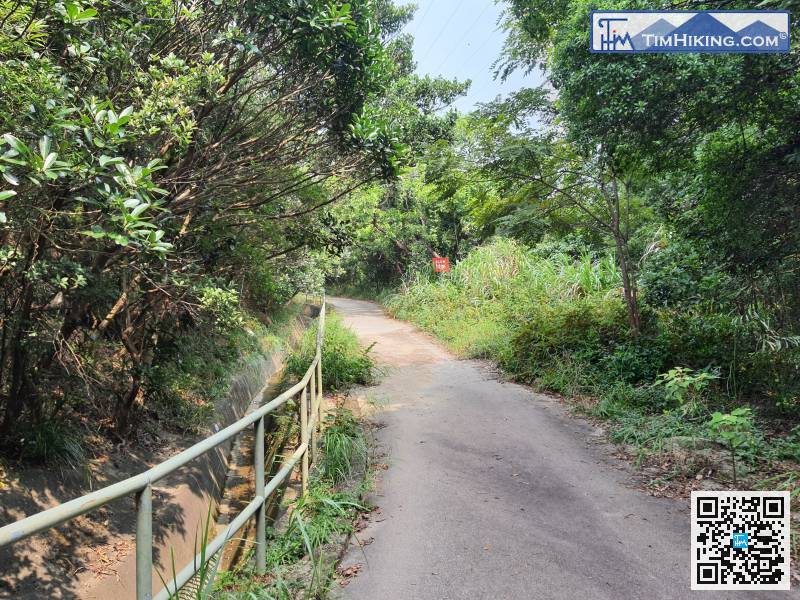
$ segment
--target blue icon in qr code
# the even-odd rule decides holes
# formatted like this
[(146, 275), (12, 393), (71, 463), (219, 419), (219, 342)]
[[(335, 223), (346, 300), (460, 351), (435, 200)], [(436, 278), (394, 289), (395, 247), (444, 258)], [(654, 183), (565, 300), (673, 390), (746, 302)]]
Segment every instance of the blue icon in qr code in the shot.
[(691, 492), (691, 590), (790, 590), (790, 503), (789, 492), (767, 491), (725, 491), (706, 490)]

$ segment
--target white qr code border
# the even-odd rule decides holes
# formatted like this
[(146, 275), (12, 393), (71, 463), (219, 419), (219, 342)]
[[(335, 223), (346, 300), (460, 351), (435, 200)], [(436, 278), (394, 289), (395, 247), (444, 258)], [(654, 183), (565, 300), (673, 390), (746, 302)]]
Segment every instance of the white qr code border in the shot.
[[(692, 491), (691, 496), (691, 590), (790, 590), (790, 561), (789, 557), (790, 535), (790, 505), (789, 492), (765, 491)], [(748, 531), (742, 520), (744, 515), (736, 514), (738, 526), (728, 525), (719, 517), (723, 507), (720, 502), (759, 498), (760, 505), (759, 522), (768, 524), (779, 531), (783, 538), (776, 541), (775, 547), (779, 548), (780, 568), (784, 569), (779, 583), (747, 583), (719, 582), (732, 571), (723, 572), (723, 563), (716, 551), (723, 545), (732, 546), (732, 534), (727, 532), (703, 543), (697, 539), (707, 530), (701, 525), (718, 521), (723, 529), (727, 528), (731, 531), (744, 529), (743, 533), (748, 533), (748, 539), (752, 540), (758, 532), (752, 530)], [(764, 502), (765, 498), (782, 498), (783, 511), (769, 515), (770, 505), (777, 507), (777, 504)], [(700, 509), (702, 514), (698, 515), (700, 499), (715, 499), (718, 512), (714, 518), (714, 502), (706, 501)], [(703, 567), (703, 576), (717, 583), (700, 582), (700, 567)], [(755, 546), (749, 542), (748, 550), (742, 550), (741, 557)], [(741, 566), (741, 562), (737, 562), (737, 566)]]

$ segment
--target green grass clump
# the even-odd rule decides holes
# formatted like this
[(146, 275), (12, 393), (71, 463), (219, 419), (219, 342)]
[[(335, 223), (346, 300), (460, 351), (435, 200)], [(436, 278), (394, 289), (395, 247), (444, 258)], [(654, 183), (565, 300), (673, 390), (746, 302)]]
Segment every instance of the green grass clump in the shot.
[[(268, 542), (267, 557), (267, 577), (257, 577), (250, 566), (221, 573), (216, 581), (214, 598), (221, 600), (294, 600), (301, 598), (320, 598), (325, 596), (334, 565), (324, 561), (320, 553), (321, 547), (330, 542), (337, 536), (352, 533), (356, 516), (363, 508), (357, 495), (352, 492), (335, 491), (322, 481), (314, 480), (305, 496), (296, 500), (292, 506), (286, 530), (279, 534), (274, 534)], [(307, 557), (311, 559), (310, 580), (291, 568)]]
[[(322, 355), (322, 369), (324, 389), (336, 391), (352, 384), (369, 384), (373, 378), (374, 363), (369, 355), (369, 348), (363, 349), (355, 334), (346, 327), (338, 315), (331, 312), (326, 317)], [(286, 375), (298, 378), (304, 375), (315, 355), (316, 347), (317, 322), (304, 333), (297, 349), (291, 353), (287, 361)]]
[(310, 486), (307, 494), (295, 501), (287, 529), (272, 540), (267, 551), (267, 564), (269, 569), (292, 563), (311, 553), (316, 549), (332, 540), (335, 535), (351, 533), (353, 526), (353, 521), (361, 505), (356, 495), (350, 492), (336, 491), (325, 482), (318, 480)]
[(19, 441), (22, 460), (40, 463), (62, 465), (74, 469), (83, 465), (86, 458), (83, 436), (74, 424), (59, 419), (50, 419), (37, 423), (28, 424), (21, 433)]
[(327, 425), (322, 436), (322, 446), (323, 454), (318, 466), (320, 479), (329, 482), (333, 485), (338, 485), (353, 478), (357, 474), (365, 472), (368, 464), (368, 445), (359, 423), (350, 410), (339, 409), (326, 418)]

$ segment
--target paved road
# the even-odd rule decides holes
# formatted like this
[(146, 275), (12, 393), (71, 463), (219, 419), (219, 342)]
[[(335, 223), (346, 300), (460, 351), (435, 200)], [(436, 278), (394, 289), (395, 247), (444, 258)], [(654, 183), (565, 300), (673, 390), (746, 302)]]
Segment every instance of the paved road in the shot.
[(498, 382), (483, 362), (457, 360), (428, 337), (407, 324), (388, 318), (372, 303), (332, 297), (331, 303), (366, 344), (377, 342), (373, 352), (388, 370), (380, 385), (368, 392), (386, 405), (378, 418), (386, 426), (379, 430), (379, 442), (385, 447), (389, 469), (382, 474), (373, 501), (381, 508), (359, 539), (375, 539), (363, 549), (351, 546), (342, 566), (364, 564), (359, 574), (339, 593), (348, 599), (365, 600), (643, 599), (796, 598), (795, 592), (693, 592), (689, 591), (689, 503), (651, 497), (629, 486), (630, 475), (625, 466), (612, 458), (597, 428), (569, 416), (561, 403), (516, 384)]

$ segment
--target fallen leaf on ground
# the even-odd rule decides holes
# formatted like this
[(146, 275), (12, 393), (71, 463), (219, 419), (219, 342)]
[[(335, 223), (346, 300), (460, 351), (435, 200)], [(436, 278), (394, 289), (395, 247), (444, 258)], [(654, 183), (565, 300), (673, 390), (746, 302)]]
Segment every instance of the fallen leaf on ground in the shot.
[(337, 568), (337, 573), (342, 579), (339, 584), (343, 587), (348, 585), (349, 581), (360, 572), (363, 566), (361, 563), (357, 563), (347, 567), (341, 567)]

